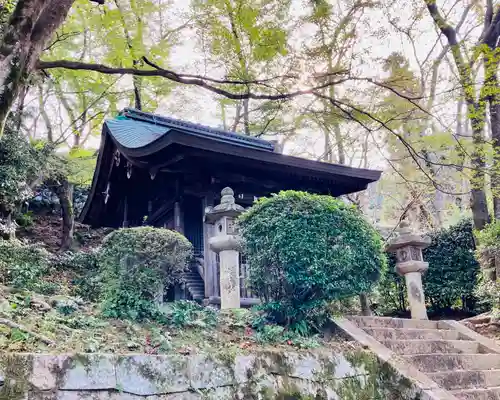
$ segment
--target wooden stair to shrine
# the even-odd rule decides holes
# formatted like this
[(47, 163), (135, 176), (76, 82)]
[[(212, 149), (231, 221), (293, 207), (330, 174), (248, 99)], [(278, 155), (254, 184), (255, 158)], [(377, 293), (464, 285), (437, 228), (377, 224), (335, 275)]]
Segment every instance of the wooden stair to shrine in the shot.
[(456, 399), (473, 400), (500, 400), (500, 347), (492, 340), (478, 334), (456, 321), (439, 321), (404, 319), (380, 317), (348, 317), (335, 320), (337, 326), (354, 339), (373, 351), (380, 359), (391, 364), (393, 368), (417, 384), (426, 394), (426, 398), (448, 400)]

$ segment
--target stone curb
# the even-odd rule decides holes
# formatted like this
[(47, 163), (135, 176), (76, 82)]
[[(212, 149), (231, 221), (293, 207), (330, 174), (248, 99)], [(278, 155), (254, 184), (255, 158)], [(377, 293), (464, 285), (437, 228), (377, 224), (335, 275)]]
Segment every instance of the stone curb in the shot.
[(481, 335), (465, 326), (465, 325), (457, 321), (449, 320), (439, 322), (439, 328), (452, 329), (458, 331), (461, 336), (469, 340), (475, 341), (485, 348), (491, 353), (500, 354), (500, 346), (493, 340)]
[[(0, 370), (7, 385), (25, 380), (30, 391), (41, 393), (65, 393), (63, 398), (73, 399), (71, 393), (90, 391), (118, 391), (126, 398), (125, 394), (133, 396), (149, 397), (218, 390), (224, 387), (239, 387), (252, 383), (260, 383), (270, 377), (275, 381), (281, 379), (294, 379), (312, 387), (326, 381), (335, 381), (350, 377), (362, 376), (367, 373), (361, 368), (354, 368), (343, 354), (330, 352), (283, 352), (263, 351), (248, 355), (224, 356), (212, 356), (207, 354), (179, 355), (156, 355), (134, 354), (121, 355), (109, 354), (63, 354), (59, 355), (18, 353), (5, 353), (0, 356)], [(17, 372), (13, 365), (21, 366)]]

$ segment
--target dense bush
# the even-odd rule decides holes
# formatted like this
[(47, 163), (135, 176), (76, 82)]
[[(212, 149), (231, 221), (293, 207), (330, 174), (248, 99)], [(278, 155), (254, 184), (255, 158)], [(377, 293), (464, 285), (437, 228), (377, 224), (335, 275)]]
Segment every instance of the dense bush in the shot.
[(500, 221), (497, 221), (486, 226), (483, 230), (476, 233), (478, 241), (478, 247), (476, 253), (477, 258), (483, 269), (489, 276), (487, 277), (492, 280), (496, 280), (500, 278), (500, 276), (496, 276), (496, 265), (500, 265)]
[(424, 258), (429, 264), (429, 269), (424, 277), (423, 283), (426, 297), (432, 308), (437, 309), (448, 309), (453, 307), (460, 306), (465, 310), (471, 310), (474, 306), (474, 291), (477, 283), (479, 271), (479, 265), (474, 256), (475, 247), (472, 222), (468, 219), (450, 227), (431, 234), (431, 245), (423, 251)]
[(60, 255), (58, 259), (58, 267), (64, 271), (70, 271), (73, 273), (71, 293), (73, 295), (89, 301), (97, 301), (102, 291), (102, 281), (99, 266), (99, 249), (92, 249), (85, 252), (67, 252)]
[(249, 282), (255, 294), (263, 300), (263, 308), (274, 321), (305, 333), (309, 326), (318, 327), (325, 319), (329, 302), (369, 291), (378, 278), (380, 269), (386, 264), (379, 235), (353, 207), (329, 196), (312, 195), (302, 192), (286, 191), (270, 198), (260, 199), (251, 209), (241, 216), (239, 220), (249, 267)]
[(13, 225), (7, 217), (21, 204), (31, 196), (32, 193), (30, 185), (39, 177), (43, 158), (44, 150), (42, 146), (36, 148), (30, 143), (14, 128), (10, 119), (0, 143), (0, 233), (12, 235), (15, 230), (15, 225)]
[(500, 306), (500, 284), (498, 283), (500, 278), (497, 274), (497, 269), (500, 264), (500, 220), (486, 226), (483, 230), (476, 233), (478, 244), (476, 255), (482, 269), (482, 275), (476, 293), (483, 306), (494, 309), (495, 314), (499, 314)]
[(12, 286), (18, 289), (37, 290), (41, 284), (43, 286), (42, 278), (49, 268), (50, 254), (42, 248), (34, 245), (26, 244), (16, 240), (0, 240), (0, 275), (4, 285)]
[(402, 315), (406, 312), (408, 307), (406, 289), (405, 278), (395, 272), (395, 268), (396, 258), (394, 253), (388, 253), (387, 258), (388, 262), (386, 268), (383, 269), (380, 279), (375, 292), (376, 314)]
[[(446, 312), (452, 309), (460, 308), (465, 311), (472, 311), (476, 300), (474, 295), (479, 273), (479, 265), (474, 256), (474, 240), (472, 222), (467, 219), (453, 226), (431, 233), (431, 245), (423, 251), (424, 260), (429, 263), (429, 268), (423, 279), (424, 292), (428, 303), (430, 312), (441, 313)], [(383, 274), (377, 291), (380, 296), (379, 301), (382, 313), (391, 314), (399, 314), (405, 311), (407, 306), (406, 300), (406, 288), (403, 277), (399, 276), (394, 272), (395, 259), (391, 254), (388, 267)]]
[(113, 232), (104, 239), (99, 255), (99, 261), (102, 278), (102, 307), (104, 315), (111, 317), (139, 320), (155, 316), (158, 309), (155, 303), (155, 298), (172, 285), (180, 278), (180, 273), (185, 270), (192, 251), (192, 246), (186, 238), (177, 232), (149, 227), (137, 227), (139, 228), (121, 229)]

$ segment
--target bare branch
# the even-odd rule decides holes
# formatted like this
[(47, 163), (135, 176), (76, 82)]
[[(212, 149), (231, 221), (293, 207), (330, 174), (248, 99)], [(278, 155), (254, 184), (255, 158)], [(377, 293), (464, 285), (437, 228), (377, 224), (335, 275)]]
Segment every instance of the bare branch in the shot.
[[(163, 77), (177, 83), (188, 85), (196, 85), (212, 92), (234, 100), (248, 99), (267, 100), (272, 100), (289, 99), (308, 94), (312, 94), (315, 91), (334, 85), (346, 82), (349, 78), (345, 78), (315, 86), (309, 89), (293, 91), (286, 93), (274, 94), (254, 93), (250, 92), (240, 93), (234, 93), (206, 82), (225, 84), (235, 84), (246, 85), (250, 84), (249, 82), (224, 80), (218, 80), (211, 78), (187, 74), (179, 74), (172, 71), (161, 68), (150, 70), (127, 68), (110, 67), (102, 64), (94, 64), (75, 61), (58, 60), (56, 61), (39, 61), (37, 65), (37, 69), (44, 70), (56, 68), (61, 68), (73, 70), (86, 70), (99, 72), (104, 74), (119, 75), (129, 75), (155, 77)], [(253, 81), (258, 84), (264, 81)]]

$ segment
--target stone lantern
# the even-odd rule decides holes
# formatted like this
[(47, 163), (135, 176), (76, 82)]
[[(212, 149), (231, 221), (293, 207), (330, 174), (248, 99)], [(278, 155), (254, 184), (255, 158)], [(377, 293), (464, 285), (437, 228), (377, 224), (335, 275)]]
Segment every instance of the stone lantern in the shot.
[(245, 211), (243, 207), (235, 203), (234, 193), (231, 188), (227, 187), (221, 191), (222, 196), (221, 203), (213, 208), (208, 210), (205, 215), (205, 222), (209, 224), (215, 225), (215, 235), (209, 239), (209, 243), (211, 250), (219, 254), (220, 266), (220, 281), (221, 303), (221, 309), (240, 308), (240, 283), (239, 256), (240, 240), (235, 223), (235, 219)]
[(410, 229), (408, 222), (402, 221), (397, 230), (397, 236), (388, 243), (387, 251), (396, 253), (396, 265), (395, 269), (398, 274), (405, 277), (408, 299), (410, 307), (412, 319), (428, 319), (425, 302), (425, 298), (422, 283), (422, 274), (426, 272), (428, 268), (428, 263), (423, 261), (422, 250), (430, 245), (430, 239), (421, 237)]

